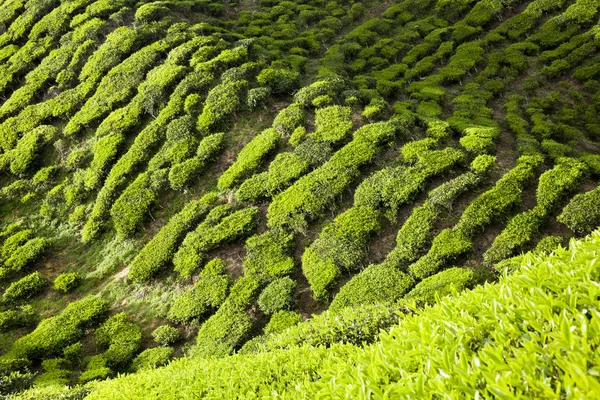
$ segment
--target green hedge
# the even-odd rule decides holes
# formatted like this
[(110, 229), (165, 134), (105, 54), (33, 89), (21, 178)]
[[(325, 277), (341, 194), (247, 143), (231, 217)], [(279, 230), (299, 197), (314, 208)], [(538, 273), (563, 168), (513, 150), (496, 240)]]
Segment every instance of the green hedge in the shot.
[(319, 80), (298, 90), (294, 96), (295, 101), (309, 107), (315, 98), (325, 95), (329, 95), (332, 97), (337, 97), (337, 94), (341, 92), (345, 88), (346, 84), (342, 78), (338, 76), (333, 75), (325, 79)]
[(315, 131), (308, 135), (318, 141), (323, 141), (335, 143), (345, 139), (352, 129), (352, 118), (351, 120), (352, 110), (350, 107), (336, 106), (330, 106), (328, 107), (320, 108), (315, 111)]
[(300, 74), (295, 71), (287, 69), (270, 67), (262, 70), (257, 77), (257, 82), (270, 88), (275, 93), (289, 93), (298, 88), (300, 81)]
[(180, 212), (172, 217), (167, 223), (136, 256), (130, 265), (130, 271), (127, 277), (134, 281), (140, 282), (149, 280), (154, 275), (172, 259), (180, 242), (188, 231), (217, 204), (218, 196), (215, 192), (210, 192), (202, 197), (200, 200), (193, 200), (186, 204)]
[(494, 220), (505, 218), (510, 211), (521, 202), (523, 185), (533, 176), (536, 170), (542, 162), (542, 158), (538, 156), (521, 156), (517, 161), (517, 166), (505, 174), (501, 179), (496, 182), (495, 186), (478, 197), (469, 204), (463, 213), (456, 228), (471, 236), (477, 230), (484, 226), (489, 224)]
[(128, 362), (132, 360), (142, 344), (142, 333), (140, 328), (135, 324), (130, 322), (124, 313), (120, 313), (112, 316), (99, 327), (95, 332), (96, 342), (103, 347), (107, 347), (106, 351), (101, 355), (106, 361), (106, 367), (114, 370), (124, 367)]
[(476, 155), (484, 154), (493, 152), (495, 147), (495, 141), (500, 134), (499, 129), (494, 127), (479, 126), (475, 127), (471, 127), (467, 128), (463, 131), (463, 135), (460, 139), (460, 144), (469, 152)]
[(440, 210), (442, 209), (451, 210), (452, 205), (459, 196), (469, 189), (474, 187), (482, 181), (482, 175), (470, 171), (469, 172), (462, 174), (451, 180), (442, 184), (429, 192), (428, 198), (428, 202), (433, 206)]
[(176, 342), (181, 336), (180, 332), (177, 328), (166, 325), (162, 325), (153, 330), (152, 334), (153, 340), (162, 346), (167, 346)]
[(252, 201), (264, 196), (272, 196), (289, 186), (294, 181), (311, 169), (323, 163), (331, 155), (331, 149), (329, 143), (318, 142), (312, 138), (308, 138), (298, 145), (293, 152), (286, 152), (278, 154), (269, 166), (267, 171), (254, 175), (243, 182), (236, 193), (236, 197), (241, 201)]
[[(86, 126), (110, 113), (118, 104), (130, 99), (142, 82), (146, 74), (158, 60), (162, 52), (168, 49), (169, 45), (163, 41), (158, 41), (139, 50), (109, 71), (104, 77), (93, 94), (68, 122), (64, 129), (64, 135), (71, 136), (79, 132)], [(102, 50), (100, 49), (89, 59), (80, 76), (85, 77), (89, 73), (94, 74), (98, 71), (89, 71), (86, 67), (97, 60), (95, 56)], [(115, 55), (107, 55), (108, 60), (112, 60)], [(125, 42), (119, 45), (126, 46)], [(104, 64), (107, 60), (102, 60)]]
[(304, 124), (306, 117), (306, 112), (300, 104), (296, 103), (292, 103), (280, 111), (274, 119), (272, 126), (281, 136), (288, 136), (292, 134), (296, 128)]
[(355, 307), (359, 305), (369, 305), (393, 302), (402, 297), (415, 283), (414, 278), (396, 268), (385, 265), (370, 265), (345, 284), (334, 298), (329, 308), (331, 311), (338, 311), (346, 307)]
[(485, 263), (492, 265), (511, 256), (519, 249), (524, 249), (524, 246), (531, 242), (538, 233), (542, 218), (532, 211), (528, 211), (517, 215), (511, 219), (501, 233), (495, 238), (493, 243), (485, 252), (483, 258)]
[(248, 314), (247, 309), (256, 298), (260, 287), (260, 281), (254, 277), (246, 276), (241, 276), (232, 288), (228, 297), (216, 313), (203, 324), (198, 333), (196, 341), (196, 345), (192, 350), (192, 354), (199, 357), (225, 356), (231, 354), (235, 349), (239, 348), (248, 337), (252, 328), (252, 319)]
[(263, 330), (265, 335), (270, 335), (280, 333), (291, 327), (295, 326), (299, 323), (303, 321), (302, 316), (294, 311), (287, 311), (283, 310), (277, 312), (273, 314), (266, 325)]
[(568, 227), (574, 232), (578, 234), (586, 234), (600, 226), (600, 189), (597, 188), (574, 196), (567, 205), (563, 208), (562, 212), (557, 218), (557, 220)]
[(206, 99), (202, 113), (198, 116), (198, 126), (202, 128), (209, 128), (218, 124), (236, 111), (243, 104), (245, 92), (247, 88), (248, 82), (244, 80), (240, 81), (230, 81), (224, 82), (212, 88), (209, 92)]
[(261, 165), (268, 154), (275, 149), (281, 139), (280, 134), (274, 129), (267, 129), (258, 135), (243, 148), (238, 155), (236, 161), (225, 171), (220, 175), (217, 185), (220, 190), (225, 190), (230, 188), (238, 181), (252, 173)]
[(243, 209), (235, 212), (230, 215), (221, 215), (213, 220), (213, 216), (221, 210), (217, 207), (211, 211), (204, 222), (200, 224), (195, 231), (188, 233), (179, 249), (172, 260), (176, 270), (184, 277), (190, 277), (196, 269), (202, 266), (203, 260), (207, 252), (224, 243), (233, 241), (247, 236), (254, 231), (257, 225), (258, 208), (254, 207)]
[(258, 88), (253, 88), (248, 91), (247, 100), (246, 105), (252, 110), (256, 108), (261, 105), (265, 105), (269, 103), (271, 92), (271, 88), (267, 87), (256, 87)]
[(41, 321), (34, 331), (18, 339), (14, 342), (8, 355), (18, 358), (27, 358), (33, 360), (47, 358), (60, 354), (65, 347), (76, 342), (84, 334), (84, 330), (93, 326), (105, 316), (109, 306), (108, 302), (100, 298), (89, 296), (71, 303), (58, 315)]
[(541, 210), (541, 212), (545, 214), (551, 211), (556, 203), (562, 199), (568, 194), (576, 189), (581, 181), (585, 177), (587, 170), (587, 166), (579, 160), (567, 158), (561, 158), (558, 162), (556, 166), (552, 169), (543, 173), (540, 177), (539, 183), (536, 192), (537, 205)]
[(582, 152), (578, 154), (580, 159), (581, 160), (586, 163), (590, 171), (590, 173), (596, 176), (600, 176), (600, 155)]
[(30, 274), (11, 284), (4, 292), (2, 296), (3, 302), (10, 303), (29, 299), (41, 293), (45, 289), (48, 284), (48, 280), (45, 276), (38, 272)]
[(197, 148), (195, 156), (180, 163), (172, 166), (169, 172), (169, 180), (171, 188), (175, 190), (180, 190), (200, 174), (201, 171), (207, 167), (209, 162), (214, 161), (224, 146), (225, 133), (217, 133), (203, 138)]
[(221, 259), (216, 259), (209, 262), (201, 273), (199, 281), (195, 283), (193, 287), (182, 294), (177, 298), (171, 306), (167, 316), (167, 319), (176, 323), (187, 323), (205, 316), (210, 310), (215, 310), (224, 302), (228, 295), (231, 284), (231, 278), (224, 274), (225, 265)]
[(132, 236), (141, 226), (145, 218), (150, 207), (157, 201), (159, 192), (166, 182), (168, 170), (164, 169), (154, 171), (148, 171), (141, 174), (135, 180), (121, 195), (115, 202), (110, 211), (111, 217), (116, 231), (119, 237), (126, 238)]
[(254, 348), (242, 348), (241, 353), (258, 352), (271, 352), (280, 349), (289, 349), (307, 344), (313, 347), (329, 347), (339, 343), (346, 343), (360, 345), (376, 341), (381, 330), (387, 330), (399, 322), (401, 308), (388, 304), (378, 304), (376, 305), (362, 305), (344, 308), (337, 311), (328, 310), (311, 318), (304, 323), (299, 324), (280, 333), (267, 337), (265, 341)]
[(441, 174), (465, 160), (464, 152), (450, 147), (440, 150), (432, 150), (422, 152), (417, 163), (413, 166), (408, 168), (402, 165), (398, 167), (389, 167), (378, 171), (363, 181), (356, 190), (354, 205), (365, 206), (377, 209), (383, 208), (389, 216), (393, 217), (400, 206), (412, 200), (417, 193), (423, 189), (425, 185), (433, 176)]
[(72, 290), (80, 284), (83, 277), (78, 273), (65, 273), (56, 277), (53, 284), (54, 289), (66, 293)]
[(0, 312), (0, 332), (6, 332), (16, 328), (27, 327), (33, 325), (38, 321), (39, 317), (36, 311), (29, 305), (24, 305), (16, 309), (8, 310)]
[(438, 217), (438, 213), (435, 208), (428, 202), (419, 207), (415, 207), (398, 232), (396, 238), (396, 246), (386, 257), (382, 264), (387, 267), (392, 267), (404, 270), (412, 262), (417, 260), (421, 251), (429, 240)]
[(5, 266), (10, 270), (19, 271), (30, 265), (38, 259), (45, 251), (50, 244), (49, 240), (42, 238), (33, 238), (14, 250), (4, 262)]
[(91, 214), (82, 232), (82, 241), (88, 242), (96, 237), (101, 231), (104, 221), (108, 219), (109, 211), (121, 188), (132, 179), (131, 174), (153, 154), (153, 150), (164, 137), (164, 128), (181, 111), (185, 97), (191, 92), (203, 90), (210, 82), (212, 78), (196, 73), (190, 73), (179, 83), (173, 92), (166, 107), (161, 110), (156, 119), (152, 120), (135, 138), (128, 150), (115, 164), (109, 173), (106, 180), (97, 197)]
[(329, 161), (300, 179), (287, 189), (275, 197), (269, 206), (267, 217), (269, 226), (288, 226), (298, 230), (305, 230), (308, 220), (319, 217), (337, 196), (341, 194), (354, 179), (358, 176), (361, 166), (371, 161), (380, 149), (381, 145), (394, 137), (394, 128), (388, 123), (376, 123), (361, 127), (354, 134), (354, 139), (333, 155)]
[(539, 254), (550, 254), (556, 250), (560, 247), (564, 248), (568, 247), (566, 238), (559, 236), (546, 236), (537, 243), (532, 253)]
[(31, 170), (32, 167), (42, 149), (45, 144), (53, 141), (56, 137), (58, 133), (58, 129), (52, 126), (42, 125), (27, 133), (19, 140), (14, 150), (12, 150), (6, 155), (11, 159), (10, 166), (10, 171), (14, 174), (20, 176)]
[(371, 235), (382, 227), (379, 221), (380, 213), (367, 207), (353, 207), (336, 217), (334, 221), (323, 229), (319, 236), (305, 251), (302, 257), (302, 270), (307, 279), (316, 299), (326, 299), (329, 291), (342, 272), (353, 270), (360, 266), (365, 259), (368, 241)]
[(281, 277), (293, 272), (295, 266), (292, 252), (295, 244), (293, 235), (277, 228), (273, 228), (261, 234), (255, 235), (247, 239), (246, 244), (246, 256), (244, 262), (244, 273), (249, 276), (265, 277), (267, 279), (273, 279)]
[(296, 285), (295, 281), (288, 277), (284, 277), (275, 280), (268, 285), (261, 293), (258, 299), (258, 304), (260, 308), (265, 314), (270, 315), (282, 310), (288, 310), (292, 308), (295, 302), (294, 299)]
[(21, 230), (19, 225), (12, 225), (3, 232), (5, 239), (1, 249), (0, 254), (3, 259), (8, 259), (17, 249), (25, 244), (29, 240), (33, 237), (33, 230), (29, 229)]
[(124, 135), (119, 133), (112, 133), (103, 137), (96, 142), (93, 150), (94, 156), (90, 165), (85, 171), (84, 183), (87, 190), (92, 190), (99, 188), (111, 163), (116, 159), (119, 150), (125, 139)]
[(438, 234), (433, 240), (431, 248), (427, 254), (414, 263), (409, 266), (408, 269), (412, 275), (418, 279), (423, 279), (436, 273), (445, 265), (472, 250), (473, 244), (470, 237), (456, 227), (451, 229), (445, 229)]
[(409, 300), (414, 300), (420, 303), (430, 305), (436, 303), (436, 297), (440, 298), (462, 292), (466, 289), (473, 287), (476, 282), (477, 277), (473, 270), (464, 268), (453, 267), (438, 273), (419, 282), (410, 292), (406, 294), (405, 298)]
[(173, 348), (167, 347), (158, 347), (154, 348), (150, 348), (143, 351), (133, 360), (132, 365), (132, 370), (136, 372), (145, 369), (151, 369), (160, 367), (168, 364), (170, 360), (174, 358), (174, 352)]
[(422, 155), (426, 153), (434, 148), (439, 144), (437, 139), (428, 137), (420, 140), (412, 141), (404, 145), (401, 150), (401, 154), (404, 162), (409, 163), (415, 163), (421, 159)]

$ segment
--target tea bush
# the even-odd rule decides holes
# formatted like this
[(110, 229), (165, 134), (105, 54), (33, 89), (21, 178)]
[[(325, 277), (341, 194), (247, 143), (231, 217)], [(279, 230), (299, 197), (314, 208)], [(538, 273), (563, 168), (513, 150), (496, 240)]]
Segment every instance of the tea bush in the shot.
[(154, 348), (150, 348), (143, 351), (132, 361), (132, 370), (136, 372), (146, 369), (151, 369), (161, 367), (169, 363), (169, 362), (174, 356), (174, 350), (169, 347), (158, 347)]
[(2, 296), (3, 302), (10, 303), (31, 298), (42, 292), (48, 284), (48, 280), (45, 276), (38, 272), (30, 274), (11, 284), (4, 292)]
[(440, 298), (461, 292), (468, 288), (471, 288), (476, 282), (476, 276), (473, 270), (464, 268), (453, 267), (425, 279), (418, 283), (404, 298), (417, 301), (428, 305), (436, 303), (436, 296)]
[(25, 268), (37, 260), (42, 255), (49, 245), (49, 240), (42, 238), (34, 238), (17, 248), (5, 259), (4, 263), (7, 268), (15, 271), (19, 271)]
[(65, 347), (76, 342), (84, 334), (83, 330), (94, 326), (103, 318), (108, 310), (109, 304), (105, 299), (88, 296), (80, 300), (70, 303), (59, 315), (42, 320), (34, 331), (16, 340), (13, 344), (8, 355), (17, 358), (27, 358), (32, 360), (48, 358), (60, 354)]
[(459, 150), (448, 147), (442, 150), (425, 151), (418, 157), (420, 161), (411, 167), (400, 166), (395, 168), (385, 168), (375, 173), (361, 183), (355, 192), (355, 205), (385, 210), (389, 216), (393, 216), (399, 206), (412, 200), (417, 193), (422, 190), (429, 179), (448, 170), (457, 164), (465, 160), (465, 155)]
[(274, 118), (272, 126), (280, 135), (285, 136), (291, 135), (295, 129), (304, 124), (306, 117), (306, 113), (300, 103), (292, 103), (278, 113), (276, 117)]
[(78, 273), (64, 273), (55, 278), (53, 286), (56, 290), (66, 293), (72, 290), (79, 285), (83, 277)]
[(176, 270), (184, 277), (190, 277), (194, 271), (201, 266), (206, 253), (208, 251), (223, 243), (230, 242), (238, 239), (247, 236), (255, 230), (257, 224), (258, 208), (251, 207), (231, 213), (233, 214), (219, 216), (213, 221), (211, 217), (215, 210), (220, 211), (217, 209), (213, 209), (204, 222), (198, 225), (195, 231), (188, 233), (179, 249), (172, 260)]
[(161, 325), (152, 332), (152, 336), (154, 340), (162, 346), (167, 346), (177, 341), (181, 337), (180, 332), (177, 328), (166, 325)]
[(130, 271), (127, 278), (138, 282), (147, 281), (172, 259), (179, 244), (189, 230), (217, 204), (218, 196), (215, 192), (210, 192), (205, 195), (199, 200), (193, 200), (187, 203), (181, 211), (172, 217), (167, 223), (155, 236), (136, 256), (130, 265)]
[(202, 113), (198, 116), (198, 126), (201, 128), (209, 128), (218, 124), (223, 121), (223, 119), (237, 111), (243, 102), (248, 83), (246, 80), (240, 81), (230, 81), (224, 82), (212, 88), (207, 95)]
[(298, 88), (300, 81), (300, 74), (296, 71), (287, 69), (270, 67), (271, 68), (264, 69), (259, 73), (256, 79), (259, 84), (269, 87), (274, 94), (282, 93), (289, 93)]
[(562, 212), (556, 219), (574, 232), (578, 234), (586, 234), (597, 228), (600, 224), (600, 195), (600, 189), (594, 189), (584, 193), (575, 195), (563, 209)]
[(394, 134), (394, 128), (388, 123), (376, 123), (361, 127), (354, 134), (354, 139), (333, 155), (329, 161), (300, 179), (287, 189), (275, 197), (269, 206), (267, 217), (269, 226), (289, 226), (297, 230), (304, 230), (308, 220), (319, 216), (324, 210), (357, 176), (360, 167), (370, 161), (375, 156), (381, 145), (391, 139)]
[(267, 277), (265, 279), (273, 279), (281, 277), (293, 272), (295, 265), (291, 253), (294, 247), (294, 236), (291, 234), (281, 229), (273, 228), (261, 234), (255, 235), (247, 239), (246, 244), (246, 257), (244, 261), (244, 273), (249, 276)]
[(587, 168), (585, 164), (575, 159), (563, 158), (558, 163), (552, 170), (548, 171), (541, 175), (536, 192), (536, 197), (538, 205), (542, 212), (546, 213), (551, 211), (554, 205), (566, 195), (576, 189), (587, 172)]
[(539, 230), (541, 219), (535, 212), (529, 211), (517, 215), (510, 220), (504, 229), (494, 240), (491, 247), (484, 253), (484, 261), (488, 264), (494, 264), (511, 256), (517, 249), (522, 248), (533, 239)]
[(342, 273), (357, 267), (363, 262), (366, 255), (366, 247), (370, 235), (380, 229), (379, 213), (367, 207), (354, 207), (339, 215), (331, 224), (325, 227), (319, 236), (305, 251), (302, 257), (302, 270), (307, 279), (316, 299), (323, 299), (327, 297), (329, 290)]
[(0, 312), (0, 332), (6, 332), (16, 328), (26, 327), (34, 325), (38, 321), (39, 317), (36, 311), (29, 305), (24, 305), (16, 309), (8, 310)]
[(268, 324), (264, 327), (264, 335), (270, 335), (280, 333), (291, 327), (295, 326), (302, 321), (302, 317), (294, 311), (287, 311), (279, 311), (273, 314), (270, 319)]
[(540, 166), (542, 159), (537, 156), (521, 156), (517, 161), (517, 166), (505, 174), (501, 179), (496, 182), (495, 186), (472, 201), (463, 213), (457, 226), (458, 229), (469, 235), (473, 234), (477, 230), (495, 220), (504, 218), (516, 205), (520, 203), (522, 194), (521, 189), (523, 184), (532, 177), (536, 169)]
[(274, 314), (279, 311), (286, 310), (290, 310), (294, 305), (294, 293), (296, 286), (296, 282), (288, 277), (283, 277), (275, 280), (268, 285), (261, 293), (258, 299), (258, 304), (260, 308), (265, 314), (270, 315)]
[(172, 189), (176, 190), (180, 190), (190, 183), (196, 177), (207, 167), (208, 163), (214, 160), (222, 149), (224, 145), (224, 133), (217, 133), (206, 137), (201, 141), (197, 148), (196, 155), (171, 167), (168, 178)]
[[(189, 290), (185, 292), (178, 298), (175, 301), (170, 308), (167, 318), (176, 323), (187, 323), (195, 319), (205, 316), (207, 312), (217, 309), (226, 300), (231, 284), (231, 280), (228, 276), (220, 274), (201, 274), (201, 279)], [(206, 270), (210, 268), (207, 264)]]
[(108, 348), (101, 356), (106, 360), (106, 366), (112, 370), (121, 368), (132, 360), (140, 347), (142, 342), (142, 334), (140, 328), (135, 324), (129, 322), (127, 317), (123, 312), (112, 316), (99, 327), (95, 332), (96, 341), (101, 346)]
[(120, 237), (124, 238), (132, 236), (141, 225), (149, 209), (158, 199), (157, 195), (159, 191), (166, 183), (168, 170), (161, 169), (153, 172), (148, 171), (141, 174), (135, 180), (121, 195), (115, 202), (110, 211), (114, 227)]
[(278, 154), (269, 166), (267, 171), (254, 175), (243, 182), (236, 193), (236, 197), (241, 201), (252, 201), (264, 196), (273, 196), (284, 188), (289, 187), (291, 183), (300, 177), (309, 170), (323, 163), (331, 155), (331, 149), (329, 143), (318, 142), (312, 138), (308, 138), (295, 148), (293, 152), (286, 152)]
[(393, 267), (386, 265), (371, 265), (355, 276), (347, 283), (343, 286), (334, 298), (329, 308), (332, 311), (338, 311), (346, 307), (355, 307), (361, 305), (371, 305), (389, 302), (393, 302), (400, 298), (414, 285), (415, 281), (413, 277)]
[(235, 162), (219, 177), (218, 184), (219, 190), (224, 190), (229, 188), (242, 178), (250, 174), (260, 166), (269, 152), (273, 151), (281, 139), (280, 134), (274, 129), (267, 129), (257, 136), (245, 146), (239, 154)]
[(69, 384), (69, 380), (71, 372), (68, 368), (68, 364), (65, 359), (57, 358), (53, 359), (49, 359), (42, 361), (42, 367), (45, 371), (35, 379), (34, 383), (36, 387), (40, 387), (54, 385), (60, 386)]
[(315, 112), (315, 131), (308, 135), (318, 141), (337, 142), (344, 139), (351, 130), (352, 126), (351, 114), (352, 112), (351, 108), (339, 106), (331, 106), (318, 109)]
[(196, 341), (196, 345), (192, 350), (192, 354), (200, 357), (219, 356), (224, 356), (232, 353), (235, 349), (239, 348), (250, 333), (252, 326), (252, 321), (246, 310), (255, 299), (260, 287), (260, 281), (254, 277), (246, 276), (239, 278), (231, 289), (228, 297), (216, 313), (203, 324), (198, 333)]

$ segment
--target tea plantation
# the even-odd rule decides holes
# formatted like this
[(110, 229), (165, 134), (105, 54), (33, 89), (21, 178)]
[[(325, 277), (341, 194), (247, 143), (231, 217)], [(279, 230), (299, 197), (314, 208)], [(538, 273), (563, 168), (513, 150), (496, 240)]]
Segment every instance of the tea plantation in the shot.
[(0, 399), (351, 398), (600, 398), (600, 261), (600, 0), (287, 0), (0, 0)]

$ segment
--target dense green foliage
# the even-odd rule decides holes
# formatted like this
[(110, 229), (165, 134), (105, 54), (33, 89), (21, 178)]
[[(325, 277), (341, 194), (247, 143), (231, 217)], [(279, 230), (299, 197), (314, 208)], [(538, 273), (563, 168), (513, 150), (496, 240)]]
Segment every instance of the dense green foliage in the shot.
[[(562, 372), (593, 344), (593, 308), (587, 306), (587, 334), (567, 315), (586, 295), (555, 302), (540, 300), (548, 281), (563, 288), (552, 272), (543, 283), (529, 275), (531, 293), (523, 294), (524, 283), (513, 283), (499, 294), (485, 285), (479, 304), (456, 308), (444, 299), (500, 278), (502, 287), (512, 282), (502, 274), (521, 274), (521, 253), (561, 255), (568, 240), (594, 232), (600, 223), (600, 37), (598, 0), (466, 1), (426, 0), (254, 1), (0, 0), (0, 332), (0, 397), (30, 388), (23, 398), (81, 398), (104, 385), (94, 382), (129, 374), (144, 388), (141, 392), (103, 393), (104, 397), (271, 397), (294, 398), (583, 397), (583, 387), (594, 396), (596, 368), (591, 360), (576, 373)], [(541, 321), (529, 313), (536, 308), (566, 318), (573, 341), (580, 334), (589, 341), (559, 354), (543, 334), (566, 331), (561, 320), (537, 333)], [(165, 376), (157, 367), (170, 363), (165, 381), (181, 388), (181, 394), (148, 376)], [(499, 304), (493, 320), (485, 307), (493, 296)], [(178, 367), (190, 367), (191, 382)], [(494, 346), (495, 358), (482, 349)]]
[(70, 304), (57, 316), (43, 320), (34, 331), (18, 339), (12, 346), (10, 352), (5, 358), (11, 357), (18, 358), (36, 359), (47, 358), (61, 353), (64, 347), (77, 341), (83, 334), (83, 329), (91, 327), (101, 319), (105, 314), (108, 308), (108, 304), (105, 300), (94, 298), (90, 296)]
[[(184, 360), (173, 362), (166, 368), (126, 377), (95, 387), (90, 397), (141, 398), (155, 392), (170, 398), (206, 391), (226, 397), (230, 394), (271, 394), (276, 392), (285, 397), (349, 396), (353, 397), (384, 395), (404, 397), (419, 396), (443, 396), (449, 393), (494, 396), (499, 393), (515, 393), (523, 396), (554, 397), (556, 392), (587, 396), (597, 392), (595, 377), (577, 372), (593, 359), (599, 341), (596, 333), (585, 328), (596, 323), (597, 315), (584, 316), (597, 298), (598, 268), (591, 263), (599, 244), (600, 236), (596, 233), (593, 239), (574, 244), (571, 250), (562, 250), (553, 256), (528, 257), (521, 270), (510, 276), (504, 276), (499, 283), (489, 284), (456, 296), (442, 299), (439, 304), (405, 317), (376, 343), (362, 347), (348, 346), (314, 347), (305, 339), (288, 347), (271, 347), (267, 352), (256, 355), (237, 355), (218, 360)], [(447, 348), (453, 348), (464, 363), (455, 362), (447, 357)], [(552, 378), (537, 368), (539, 364), (556, 371)], [(299, 329), (294, 327), (279, 336), (292, 338)], [(567, 302), (559, 310), (547, 302)], [(517, 315), (526, 316), (529, 324), (523, 325)], [(527, 382), (513, 378), (516, 372), (520, 376), (527, 376)], [(527, 342), (517, 341), (529, 331)], [(401, 380), (390, 378), (396, 374)], [(485, 341), (473, 339), (487, 337)], [(357, 387), (358, 381), (366, 383)]]
[(64, 292), (68, 292), (72, 290), (79, 285), (82, 279), (81, 275), (77, 273), (64, 273), (55, 278), (53, 285), (54, 289)]

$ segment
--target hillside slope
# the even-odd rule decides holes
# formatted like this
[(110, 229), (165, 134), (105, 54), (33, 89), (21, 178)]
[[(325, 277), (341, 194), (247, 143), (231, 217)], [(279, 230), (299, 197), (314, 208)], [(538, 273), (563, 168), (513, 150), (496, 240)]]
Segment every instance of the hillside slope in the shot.
[[(0, 396), (22, 389), (84, 384), (167, 364), (174, 359), (236, 356), (241, 369), (249, 354), (276, 351), (282, 361), (287, 349), (304, 341), (358, 354), (354, 345), (373, 342), (407, 313), (416, 312), (441, 296), (496, 281), (505, 268), (516, 268), (511, 258), (529, 250), (544, 253), (600, 227), (600, 0), (396, 0), (392, 1), (168, 0), (0, 0)], [(296, 367), (310, 377), (335, 354), (320, 349)], [(259, 355), (254, 362), (259, 370), (269, 356)], [(297, 329), (295, 337), (280, 334), (289, 328)]]

